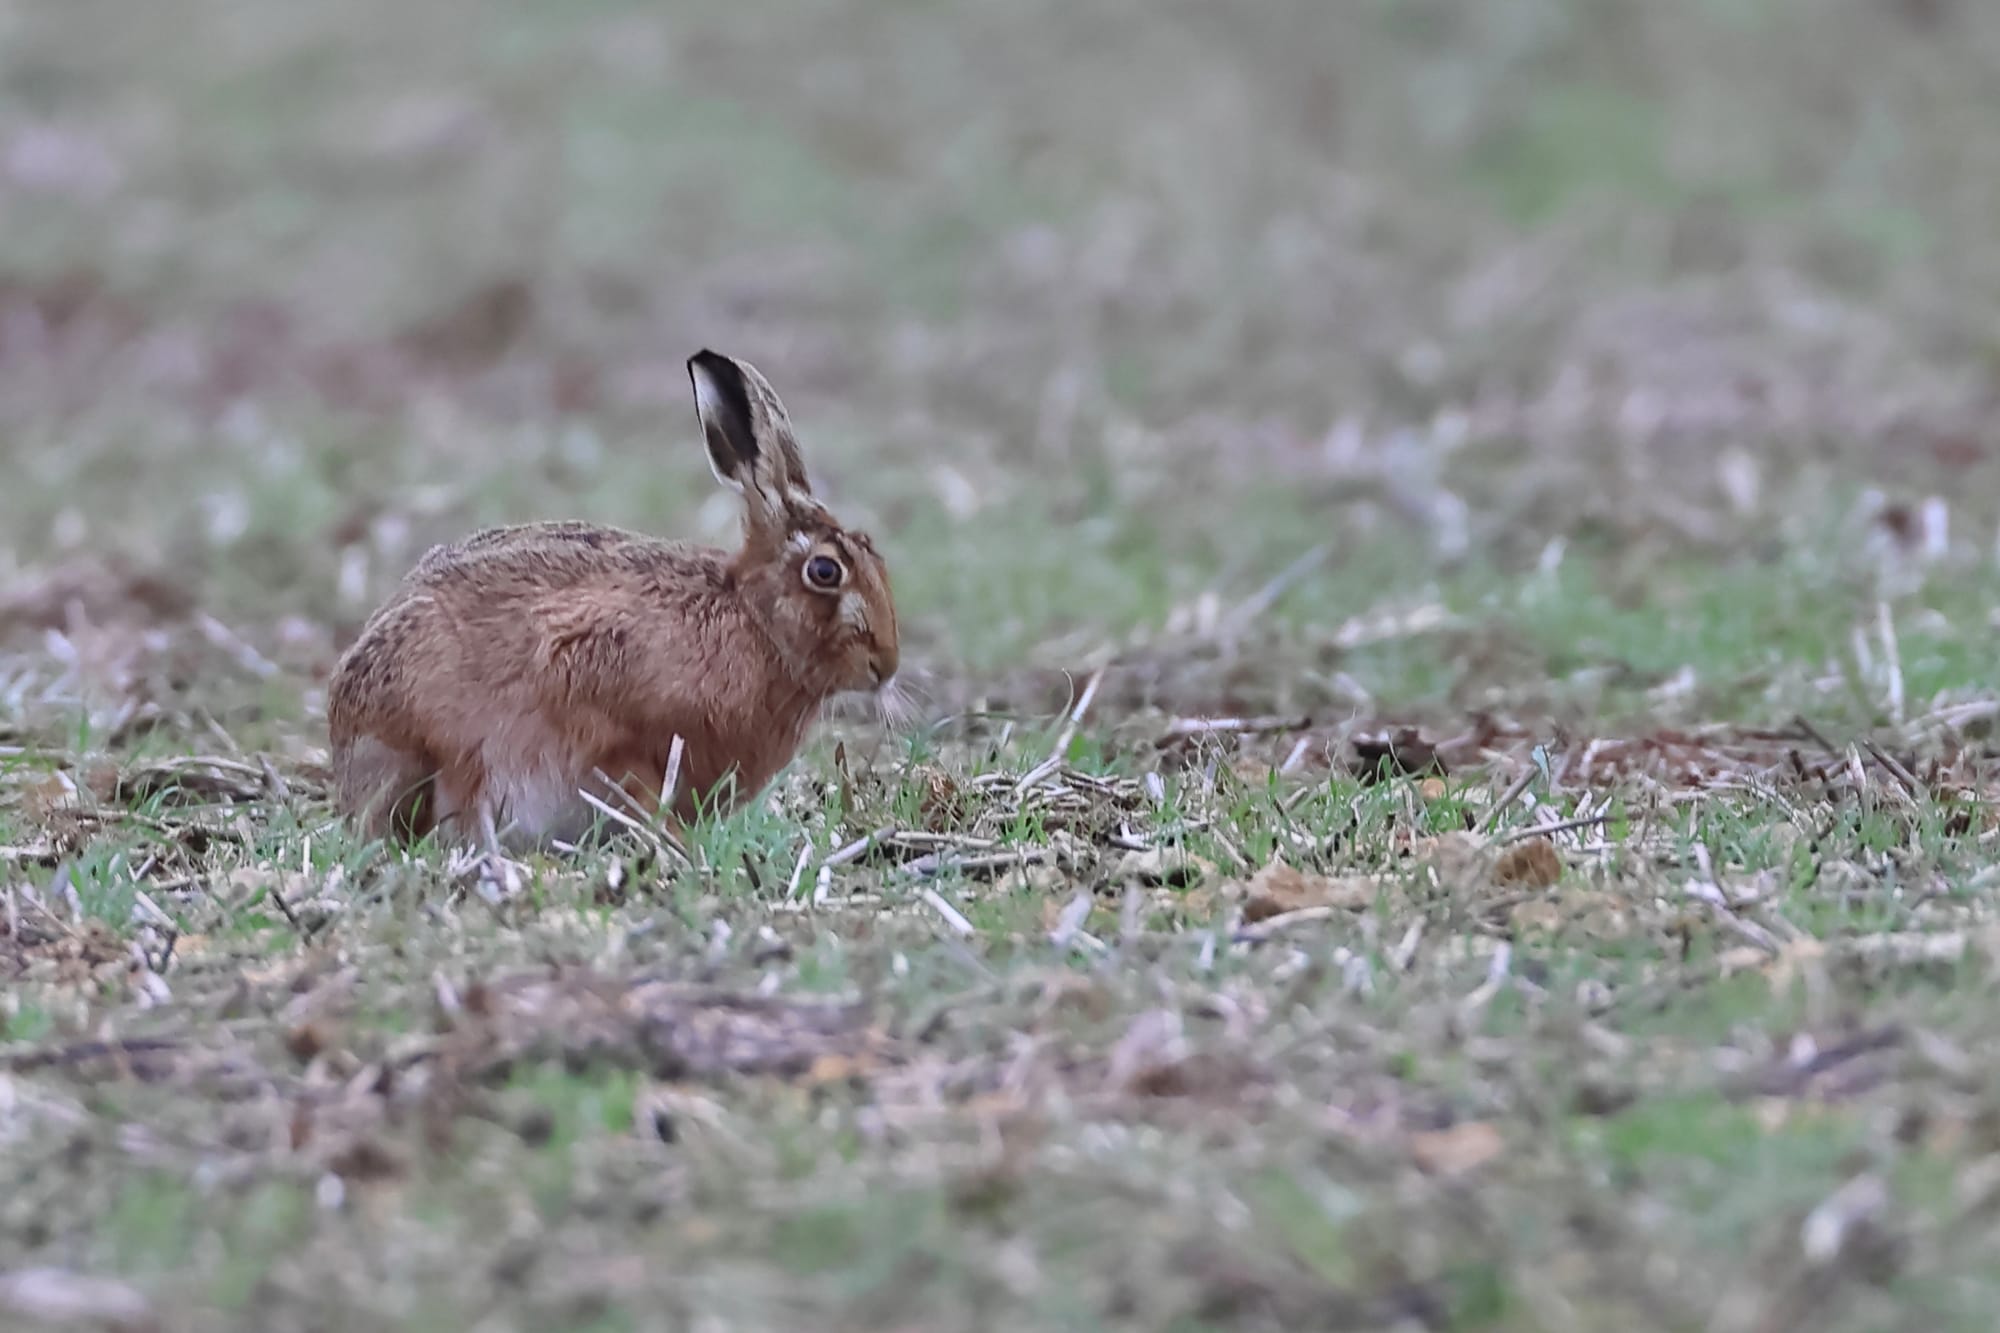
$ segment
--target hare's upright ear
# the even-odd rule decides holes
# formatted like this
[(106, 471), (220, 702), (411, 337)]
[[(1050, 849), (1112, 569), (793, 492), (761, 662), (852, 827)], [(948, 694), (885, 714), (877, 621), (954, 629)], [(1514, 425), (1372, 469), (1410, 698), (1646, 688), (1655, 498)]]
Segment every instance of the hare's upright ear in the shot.
[(791, 511), (816, 507), (787, 412), (767, 379), (750, 364), (705, 349), (689, 359), (688, 366), (711, 467), (718, 479), (743, 497), (750, 530), (785, 531)]

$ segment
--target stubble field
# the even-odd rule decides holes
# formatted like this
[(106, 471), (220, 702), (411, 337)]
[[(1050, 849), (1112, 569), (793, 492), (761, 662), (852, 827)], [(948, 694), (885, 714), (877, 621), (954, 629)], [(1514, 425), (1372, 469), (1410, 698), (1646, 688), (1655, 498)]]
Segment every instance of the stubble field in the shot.
[[(2000, 1224), (2000, 1042), (1995, 1032), (2000, 404), (2000, 13), (1949, 0), (1415, 0), (1362, 4), (1009, 0), (288, 5), (15, 0), (0, 17), (0, 1325), (144, 1329), (1987, 1329)], [(518, 897), (485, 894), (462, 856), (360, 843), (329, 805), (323, 689), (336, 654), (425, 548), (491, 522), (570, 516), (726, 542), (734, 519), (703, 464), (682, 362), (701, 345), (753, 359), (783, 391), (829, 503), (876, 534), (895, 576), (914, 723), (845, 707), (754, 809), (695, 829), (687, 864), (646, 834), (536, 860)]]

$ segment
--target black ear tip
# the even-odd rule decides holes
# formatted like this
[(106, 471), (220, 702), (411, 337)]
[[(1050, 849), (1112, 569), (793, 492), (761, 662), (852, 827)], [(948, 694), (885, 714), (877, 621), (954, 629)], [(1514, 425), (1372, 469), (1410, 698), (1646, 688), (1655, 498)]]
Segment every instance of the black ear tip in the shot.
[(708, 430), (711, 454), (720, 446), (733, 458), (745, 464), (754, 463), (759, 454), (750, 385), (741, 366), (730, 358), (705, 348), (689, 359), (688, 366), (699, 406)]
[(749, 393), (743, 369), (734, 359), (705, 348), (688, 359), (688, 371), (698, 393), (704, 380), (731, 402), (732, 406), (741, 413), (747, 425), (750, 413)]

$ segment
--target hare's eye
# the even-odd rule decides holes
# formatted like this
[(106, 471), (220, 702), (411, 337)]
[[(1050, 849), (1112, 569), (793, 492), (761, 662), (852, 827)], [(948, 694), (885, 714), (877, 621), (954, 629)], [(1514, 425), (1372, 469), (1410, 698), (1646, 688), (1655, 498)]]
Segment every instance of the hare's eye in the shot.
[(812, 587), (824, 590), (839, 588), (844, 576), (844, 570), (838, 561), (828, 556), (818, 555), (808, 560), (804, 567), (805, 578)]

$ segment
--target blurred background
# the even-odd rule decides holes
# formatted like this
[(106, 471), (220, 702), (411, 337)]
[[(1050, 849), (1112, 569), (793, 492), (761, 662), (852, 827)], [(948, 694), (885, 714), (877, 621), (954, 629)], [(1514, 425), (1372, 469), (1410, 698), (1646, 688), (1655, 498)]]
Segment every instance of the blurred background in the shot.
[[(682, 361), (706, 345), (758, 362), (784, 393), (835, 508), (880, 533), (897, 577), (911, 658), (937, 707), (996, 692), (1059, 706), (1059, 670), (1125, 655), (1116, 701), (1173, 707), (1600, 708), (1674, 678), (1688, 633), (1711, 641), (1693, 710), (1777, 708), (1880, 590), (1882, 550), (1946, 563), (1975, 604), (1993, 560), (2000, 311), (2000, 11), (1965, 0), (1383, 0), (1230, 5), (1192, 0), (835, 0), (673, 4), (351, 0), (342, 6), (17, 0), (0, 6), (0, 614), (11, 715), (72, 717), (80, 697), (111, 727), (198, 689), (237, 723), (310, 724), (331, 658), (425, 546), (488, 522), (568, 515), (726, 541), (732, 520), (700, 461)], [(1763, 646), (1782, 639), (1809, 665), (1775, 682)], [(1956, 629), (1953, 652), (1991, 648), (1983, 608)], [(1227, 629), (1230, 651), (1203, 667), (1197, 648)]]

